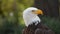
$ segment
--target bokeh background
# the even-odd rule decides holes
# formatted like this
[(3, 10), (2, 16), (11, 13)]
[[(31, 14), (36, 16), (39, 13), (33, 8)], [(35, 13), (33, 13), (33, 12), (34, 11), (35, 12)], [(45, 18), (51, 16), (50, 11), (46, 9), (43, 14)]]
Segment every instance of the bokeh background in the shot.
[(29, 7), (34, 6), (32, 7), (37, 7), (39, 9), (43, 10), (44, 14), (45, 15), (41, 17), (40, 15), (40, 17), (43, 23), (45, 24), (57, 34), (60, 34), (60, 8), (59, 10), (60, 6), (60, 0), (0, 0), (0, 34), (22, 34), (22, 30), (26, 27), (25, 26), (22, 16), (23, 10)]

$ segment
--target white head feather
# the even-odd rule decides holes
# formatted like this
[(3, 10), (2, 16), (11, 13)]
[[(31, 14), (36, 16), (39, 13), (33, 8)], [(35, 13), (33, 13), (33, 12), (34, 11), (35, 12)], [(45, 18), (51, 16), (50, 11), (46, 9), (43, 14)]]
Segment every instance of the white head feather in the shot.
[[(25, 24), (27, 27), (34, 22), (38, 21), (41, 22), (40, 18), (37, 16), (37, 14), (32, 13), (32, 10), (37, 11), (35, 10), (39, 10), (38, 9), (34, 7), (30, 7), (26, 9), (25, 9), (23, 13), (23, 17)], [(38, 24), (37, 22), (36, 25)]]

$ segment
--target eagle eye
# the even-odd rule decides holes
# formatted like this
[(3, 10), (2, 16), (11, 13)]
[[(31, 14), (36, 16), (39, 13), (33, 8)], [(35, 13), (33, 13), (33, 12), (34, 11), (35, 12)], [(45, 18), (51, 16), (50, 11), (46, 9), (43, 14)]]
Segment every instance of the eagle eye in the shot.
[(35, 12), (35, 10), (32, 10), (32, 12)]

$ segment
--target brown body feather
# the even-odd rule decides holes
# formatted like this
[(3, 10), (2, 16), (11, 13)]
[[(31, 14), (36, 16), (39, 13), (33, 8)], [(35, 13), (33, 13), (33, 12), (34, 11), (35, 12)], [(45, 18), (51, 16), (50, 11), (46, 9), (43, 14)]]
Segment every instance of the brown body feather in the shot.
[(56, 34), (54, 32), (45, 25), (41, 23), (36, 24), (38, 25), (31, 24), (33, 25), (30, 25), (24, 29), (23, 30), (22, 34)]

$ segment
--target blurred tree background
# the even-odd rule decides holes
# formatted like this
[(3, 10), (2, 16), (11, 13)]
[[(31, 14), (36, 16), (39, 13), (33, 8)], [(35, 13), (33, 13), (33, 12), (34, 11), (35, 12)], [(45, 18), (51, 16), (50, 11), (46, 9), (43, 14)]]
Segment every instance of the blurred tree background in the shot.
[[(43, 23), (50, 27), (56, 34), (60, 34), (60, 8), (59, 10), (60, 6), (60, 0), (59, 1), (58, 3), (58, 0), (57, 1), (55, 0), (51, 1), (53, 0), (50, 0), (49, 4), (47, 0), (46, 1), (44, 0), (0, 0), (0, 34), (22, 34), (22, 30), (25, 26), (22, 16), (22, 14), (23, 10), (31, 6), (34, 6), (44, 11), (44, 15), (45, 14), (42, 18)], [(48, 3), (44, 5), (45, 2), (46, 2)], [(53, 3), (55, 5), (52, 5)], [(48, 11), (47, 9), (48, 7)], [(51, 3), (52, 1), (52, 4)], [(56, 2), (56, 3), (55, 4), (55, 2)], [(54, 6), (54, 7), (53, 8), (53, 6)], [(47, 10), (47, 11), (46, 12), (46, 10)], [(46, 17), (46, 15), (47, 15), (47, 16)], [(56, 16), (57, 16), (57, 17), (56, 18)]]

